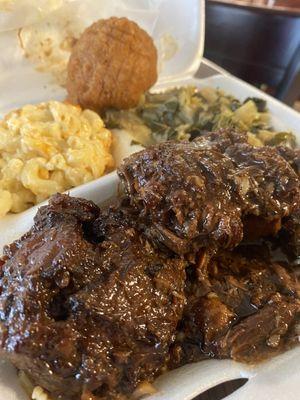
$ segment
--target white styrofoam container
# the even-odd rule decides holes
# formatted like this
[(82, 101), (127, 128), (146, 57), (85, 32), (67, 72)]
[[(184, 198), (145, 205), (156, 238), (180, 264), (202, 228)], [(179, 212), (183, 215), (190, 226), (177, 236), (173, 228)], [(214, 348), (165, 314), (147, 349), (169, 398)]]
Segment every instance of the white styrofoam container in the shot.
[[(57, 18), (66, 19), (71, 12), (78, 17), (82, 18), (84, 27), (104, 16), (108, 17), (114, 15), (127, 17), (138, 22), (154, 39), (159, 51), (160, 57), (167, 45), (162, 47), (163, 39), (166, 35), (171, 36), (178, 49), (172, 58), (159, 61), (159, 83), (182, 79), (187, 76), (193, 76), (199, 67), (204, 45), (204, 0), (189, 0), (184, 2), (180, 0), (101, 0), (101, 7), (97, 0), (59, 0), (65, 2), (61, 9), (56, 9), (51, 13), (57, 13)], [(49, 73), (41, 73), (36, 70), (33, 63), (25, 57), (21, 47), (18, 29), (1, 32), (1, 11), (0, 14), (0, 116), (13, 109), (29, 103), (36, 103), (52, 99), (63, 100), (66, 96), (66, 90), (58, 85)], [(27, 11), (28, 20), (37, 18), (36, 13)], [(18, 0), (24, 3), (30, 3), (31, 0)], [(45, 0), (33, 0), (36, 2), (41, 1), (45, 8)], [(46, 18), (42, 13), (41, 22)], [(17, 25), (11, 21), (11, 27)], [(16, 20), (20, 14), (16, 12)]]
[[(172, 33), (179, 42), (179, 50), (174, 59), (167, 62), (154, 90), (163, 90), (169, 87), (191, 84), (201, 87), (208, 86), (220, 88), (242, 100), (250, 96), (257, 96), (267, 100), (272, 122), (275, 128), (292, 130), (300, 142), (300, 117), (298, 113), (271, 97), (242, 81), (219, 70), (219, 74), (204, 80), (192, 78), (199, 66), (203, 54), (204, 32), (204, 1), (198, 0), (147, 0), (143, 1), (127, 0), (128, 9), (121, 13), (135, 19), (147, 29), (147, 22), (155, 15), (144, 11), (150, 3), (157, 14), (154, 24), (151, 19), (152, 34), (157, 41), (163, 33)], [(210, 360), (185, 366), (162, 376), (155, 383), (158, 390), (157, 394), (151, 396), (148, 400), (191, 400), (197, 395), (220, 383), (245, 376), (249, 380), (244, 386), (226, 398), (232, 400), (242, 399), (247, 400), (298, 400), (300, 396), (300, 347), (254, 367), (250, 367), (228, 360)], [(4, 76), (0, 76), (0, 114), (26, 103), (52, 99), (62, 99), (65, 95), (64, 90), (53, 84), (47, 74), (39, 74), (18, 55), (17, 65)], [(117, 194), (119, 181), (115, 171), (103, 177), (69, 191), (72, 195), (86, 198), (101, 204)], [(38, 207), (34, 207), (18, 215), (9, 215), (0, 220), (0, 248), (18, 237), (30, 228), (34, 216)], [(15, 369), (4, 361), (0, 362), (0, 400), (25, 400), (27, 397), (18, 382)], [(1, 52), (4, 48), (6, 39), (10, 40), (15, 31), (0, 33), (0, 66), (9, 65)], [(25, 75), (13, 75), (22, 71)], [(14, 76), (14, 82), (8, 79)], [(100, 16), (95, 13), (95, 20)], [(89, 4), (94, 0), (88, 0)]]

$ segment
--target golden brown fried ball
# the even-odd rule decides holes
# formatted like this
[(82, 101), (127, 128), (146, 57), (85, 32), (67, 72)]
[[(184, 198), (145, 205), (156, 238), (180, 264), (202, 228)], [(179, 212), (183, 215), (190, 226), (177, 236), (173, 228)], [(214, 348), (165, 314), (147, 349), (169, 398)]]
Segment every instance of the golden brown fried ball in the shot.
[(157, 78), (157, 52), (151, 37), (135, 23), (125, 18), (112, 18), (105, 20), (99, 20), (85, 30), (72, 50), (68, 66), (68, 75), (67, 88), (69, 95), (68, 100), (75, 104), (79, 104), (83, 107), (99, 111), (111, 107), (119, 109), (131, 108), (137, 105), (141, 95), (155, 83)]

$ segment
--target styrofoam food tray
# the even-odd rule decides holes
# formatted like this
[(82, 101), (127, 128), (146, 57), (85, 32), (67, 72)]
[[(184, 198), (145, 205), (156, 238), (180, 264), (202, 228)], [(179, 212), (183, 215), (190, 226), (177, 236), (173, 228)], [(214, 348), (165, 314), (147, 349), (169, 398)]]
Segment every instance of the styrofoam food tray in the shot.
[[(197, 395), (218, 384), (230, 380), (243, 377), (250, 379), (245, 385), (227, 398), (231, 400), (241, 399), (246, 400), (281, 400), (285, 399), (294, 400), (299, 400), (300, 386), (300, 346), (286, 353), (254, 367), (251, 367), (228, 360), (209, 360), (185, 366), (160, 377), (155, 384), (158, 389), (157, 394), (150, 396), (149, 400), (191, 400)], [(217, 76), (203, 80), (190, 79), (182, 81), (176, 80), (172, 84), (178, 86), (188, 84), (193, 84), (201, 87), (206, 86), (219, 87), (234, 95), (242, 100), (250, 96), (257, 96), (266, 99), (272, 116), (272, 122), (277, 129), (292, 129), (300, 142), (300, 132), (296, 130), (300, 128), (300, 114), (251, 86), (231, 76)], [(75, 196), (80, 196), (95, 201), (98, 205), (117, 194), (119, 182), (116, 171), (97, 180), (68, 191)], [(0, 220), (0, 248), (18, 237), (31, 227), (34, 216), (38, 207), (34, 207), (18, 215), (10, 215)], [(3, 362), (0, 366), (0, 400), (25, 400), (27, 397), (20, 386), (17, 377), (15, 369)], [(156, 90), (163, 90), (171, 84), (158, 86)]]
[[(243, 100), (249, 96), (258, 96), (266, 99), (272, 116), (272, 124), (278, 129), (291, 129), (296, 135), (300, 144), (300, 117), (295, 111), (247, 84), (231, 76), (217, 75), (203, 81), (190, 78), (197, 70), (203, 54), (204, 36), (204, 0), (116, 0), (102, 0), (100, 8), (98, 0), (50, 0), (18, 0), (23, 8), (14, 15), (1, 15), (0, 22), (0, 116), (14, 108), (26, 104), (53, 99), (60, 100), (65, 98), (66, 92), (52, 81), (48, 74), (39, 74), (24, 56), (18, 46), (18, 29), (25, 24), (36, 23), (43, 17), (49, 4), (52, 11), (60, 7), (80, 7), (79, 15), (87, 17), (85, 22), (88, 26), (93, 20), (111, 15), (124, 15), (135, 20), (155, 38), (157, 44), (164, 33), (171, 33), (178, 42), (178, 51), (172, 59), (164, 63), (158, 83), (154, 90), (163, 90), (169, 87), (190, 84), (194, 84), (200, 87), (207, 86), (218, 87)], [(300, 347), (255, 367), (250, 367), (227, 360), (210, 360), (185, 366), (162, 376), (155, 383), (158, 389), (158, 393), (152, 396), (148, 400), (187, 400), (222, 382), (236, 378), (245, 377), (249, 379), (248, 383), (226, 399), (261, 400), (295, 400), (300, 398)], [(92, 200), (99, 204), (116, 195), (118, 188), (118, 179), (115, 171), (104, 177), (71, 190), (70, 194)], [(33, 218), (38, 207), (34, 207), (18, 215), (8, 215), (0, 220), (0, 249), (6, 244), (17, 238), (31, 227)], [(0, 400), (27, 400), (25, 393), (20, 386), (15, 369), (8, 363), (0, 360)], [(35, 9), (31, 10), (32, 4), (39, 4), (40, 8), (38, 14)], [(134, 149), (127, 148), (124, 154)]]
[[(32, 0), (18, 0), (25, 8), (24, 12), (28, 20), (35, 20), (28, 40), (38, 34), (50, 35), (54, 42), (63, 38), (52, 33), (57, 28), (54, 24), (57, 19), (63, 27), (73, 17), (75, 26), (80, 30), (101, 18), (106, 18), (112, 16), (125, 16), (135, 21), (152, 36), (158, 49), (159, 61), (159, 74), (158, 83), (169, 82), (174, 79), (182, 79), (187, 76), (193, 76), (199, 67), (203, 52), (204, 44), (204, 0), (141, 0), (84, 0), (49, 0), (48, 6), (50, 10), (47, 21), (45, 14), (47, 0), (34, 0), (35, 4), (40, 1), (43, 5), (41, 15), (37, 22), (36, 8), (29, 5)], [(36, 103), (53, 99), (60, 100), (66, 98), (66, 91), (57, 82), (50, 73), (40, 73), (36, 68), (38, 64), (29, 58), (24, 56), (24, 52), (20, 44), (20, 29), (24, 23), (25, 17), (21, 18), (18, 8), (14, 15), (8, 13), (6, 24), (3, 24), (4, 17), (0, 7), (0, 115), (28, 103)], [(164, 57), (171, 37), (177, 48), (171, 56)], [(50, 4), (59, 2), (63, 5), (53, 11)], [(17, 29), (3, 31), (2, 25), (6, 28), (12, 27)], [(69, 52), (65, 52), (65, 59), (69, 56)], [(61, 53), (59, 61), (64, 62)]]

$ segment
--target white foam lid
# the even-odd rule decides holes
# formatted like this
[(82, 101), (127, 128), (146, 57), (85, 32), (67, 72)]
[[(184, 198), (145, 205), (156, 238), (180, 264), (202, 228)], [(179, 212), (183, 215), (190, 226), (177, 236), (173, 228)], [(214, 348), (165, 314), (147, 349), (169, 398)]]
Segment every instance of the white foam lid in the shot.
[(168, 34), (175, 38), (178, 44), (178, 50), (174, 56), (168, 61), (164, 63), (163, 68), (159, 76), (158, 84), (165, 82), (171, 82), (176, 80), (194, 76), (200, 65), (204, 49), (205, 23), (205, 2), (202, 0), (167, 0), (161, 3), (159, 16), (154, 29), (153, 36), (157, 43), (164, 34)]
[[(99, 1), (95, 0), (52, 0), (49, 4), (49, 11), (47, 15), (45, 0), (40, 0), (43, 5), (42, 11), (38, 13), (29, 0), (20, 0), (15, 4), (21, 4), (23, 14), (27, 17), (21, 18), (19, 8), (7, 13), (0, 12), (0, 94), (0, 115), (26, 104), (55, 99), (60, 100), (66, 98), (66, 90), (57, 84), (50, 73), (42, 73), (36, 70), (37, 64), (24, 56), (24, 52), (20, 45), (20, 30), (25, 22), (30, 27), (42, 24), (52, 15), (56, 18), (66, 19), (70, 13), (72, 18), (78, 18), (83, 29), (98, 19), (113, 16), (125, 16), (135, 21), (154, 38), (159, 54), (159, 78), (157, 84), (168, 83), (193, 76), (199, 67), (203, 53), (204, 41), (204, 0), (103, 0)], [(168, 53), (174, 53), (172, 57), (168, 59), (164, 56)], [(66, 60), (70, 54), (66, 53)]]

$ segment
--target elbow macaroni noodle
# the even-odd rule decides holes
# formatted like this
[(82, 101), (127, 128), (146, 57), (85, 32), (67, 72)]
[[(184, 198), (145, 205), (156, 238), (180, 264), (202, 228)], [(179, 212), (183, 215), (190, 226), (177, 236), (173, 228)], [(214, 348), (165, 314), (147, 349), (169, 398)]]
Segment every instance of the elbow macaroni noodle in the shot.
[(20, 212), (46, 199), (54, 193), (64, 191), (102, 176), (106, 170), (113, 167), (113, 158), (110, 152), (112, 141), (112, 133), (105, 128), (102, 120), (95, 112), (88, 110), (83, 110), (79, 107), (55, 101), (50, 101), (36, 105), (27, 105), (20, 109), (9, 113), (0, 123), (0, 218), (9, 212)]

